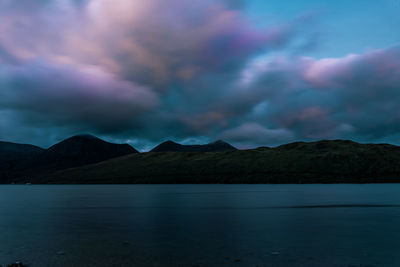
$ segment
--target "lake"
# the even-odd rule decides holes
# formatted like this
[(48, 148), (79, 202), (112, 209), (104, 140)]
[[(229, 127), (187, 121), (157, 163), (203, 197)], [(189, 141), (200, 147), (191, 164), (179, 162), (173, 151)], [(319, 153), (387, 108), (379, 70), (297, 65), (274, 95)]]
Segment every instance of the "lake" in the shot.
[(0, 186), (0, 264), (22, 261), (31, 267), (58, 266), (258, 266), (400, 266), (400, 184), (339, 184), (335, 185), (4, 185)]

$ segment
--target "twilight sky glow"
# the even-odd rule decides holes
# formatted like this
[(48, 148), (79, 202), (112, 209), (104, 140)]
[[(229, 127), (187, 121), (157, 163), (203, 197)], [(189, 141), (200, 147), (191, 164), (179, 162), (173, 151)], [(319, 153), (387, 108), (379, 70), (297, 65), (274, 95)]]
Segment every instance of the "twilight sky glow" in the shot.
[(400, 145), (400, 0), (308, 1), (252, 0), (0, 0), (0, 140), (35, 144), (45, 147), (77, 133), (90, 133), (113, 142), (128, 142), (144, 152), (156, 144), (169, 139), (184, 143), (203, 143), (221, 138), (241, 148), (265, 145), (272, 146), (299, 140), (348, 139), (363, 142), (387, 142)]

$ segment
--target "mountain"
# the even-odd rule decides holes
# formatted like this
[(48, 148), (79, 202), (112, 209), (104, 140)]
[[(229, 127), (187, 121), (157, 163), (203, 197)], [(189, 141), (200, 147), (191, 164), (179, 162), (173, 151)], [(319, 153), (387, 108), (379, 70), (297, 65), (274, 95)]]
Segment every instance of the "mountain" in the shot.
[(43, 153), (44, 149), (33, 145), (25, 144), (19, 144), (8, 142), (4, 142), (0, 141), (0, 170), (5, 170), (5, 169), (9, 170), (15, 169), (20, 162), (28, 160), (33, 158)]
[(94, 164), (66, 170), (59, 171), (40, 177), (33, 181), (37, 183), (357, 183), (400, 182), (400, 147), (386, 144), (362, 144), (345, 140), (331, 140), (333, 141), (303, 142), (298, 142), (271, 148), (266, 147), (248, 150), (240, 150), (212, 153), (181, 152), (147, 153), (133, 154)]
[(150, 152), (215, 152), (232, 151), (237, 150), (236, 148), (229, 144), (221, 140), (219, 140), (215, 142), (203, 145), (182, 145), (169, 140), (169, 141), (164, 142), (152, 149)]
[(91, 135), (77, 135), (62, 141), (52, 146), (39, 155), (33, 163), (33, 168), (46, 169), (62, 169), (95, 163), (114, 158), (134, 153), (138, 153), (138, 151), (128, 144), (116, 144), (107, 142)]

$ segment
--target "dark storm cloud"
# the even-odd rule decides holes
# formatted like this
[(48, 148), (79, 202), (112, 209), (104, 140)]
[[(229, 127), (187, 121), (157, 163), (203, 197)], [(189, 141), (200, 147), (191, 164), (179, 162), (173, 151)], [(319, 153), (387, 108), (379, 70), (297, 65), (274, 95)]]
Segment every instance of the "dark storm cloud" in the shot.
[(36, 61), (31, 63), (27, 63), (22, 66), (9, 66), (2, 70), (4, 76), (1, 80), (2, 87), (0, 104), (3, 109), (9, 109), (31, 117), (46, 117), (45, 123), (64, 124), (80, 124), (105, 130), (123, 127), (129, 127), (134, 122), (135, 118), (157, 106), (157, 96), (145, 87), (139, 86), (131, 82), (119, 80), (114, 76), (94, 67), (76, 69), (72, 66), (65, 65), (61, 66)]
[(399, 101), (399, 49), (375, 50), (364, 54), (331, 59), (316, 59), (301, 57), (301, 53), (317, 46), (320, 32), (312, 29), (316, 22), (315, 16), (308, 14), (278, 25), (260, 29), (251, 24), (243, 11), (244, 1), (178, 0), (165, 1), (159, 0), (107, 0), (85, 1), (58, 0), (38, 1), (0, 1), (0, 138), (17, 141), (35, 142), (45, 145), (75, 133), (88, 132), (119, 141), (126, 141), (143, 148), (167, 138), (173, 138), (179, 141), (225, 138), (242, 146), (273, 145), (299, 139), (334, 138), (349, 137), (375, 141), (391, 136), (397, 132)]
[[(351, 55), (341, 58), (330, 58), (317, 60), (303, 57), (291, 58), (269, 59), (256, 63), (249, 67), (244, 79), (246, 90), (257, 96), (249, 99), (241, 98), (247, 106), (255, 106), (263, 102), (265, 107), (245, 118), (278, 129), (288, 129), (294, 134), (292, 139), (309, 140), (325, 138), (350, 138), (365, 142), (388, 141), (388, 137), (398, 135), (400, 119), (400, 75), (400, 47), (394, 47), (389, 49), (369, 51), (361, 55)], [(267, 134), (264, 143), (276, 144)], [(392, 142), (400, 141), (392, 138)]]

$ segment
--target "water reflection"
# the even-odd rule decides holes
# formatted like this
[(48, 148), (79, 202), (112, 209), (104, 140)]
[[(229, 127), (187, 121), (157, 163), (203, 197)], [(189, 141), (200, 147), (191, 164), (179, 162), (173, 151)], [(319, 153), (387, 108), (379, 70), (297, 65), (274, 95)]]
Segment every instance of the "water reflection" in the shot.
[(398, 227), (400, 220), (400, 185), (381, 185), (110, 185), (0, 186), (0, 264), (17, 260), (21, 260), (33, 266), (178, 266), (230, 266), (234, 264), (240, 266), (343, 266), (353, 265), (400, 266), (400, 231)]

